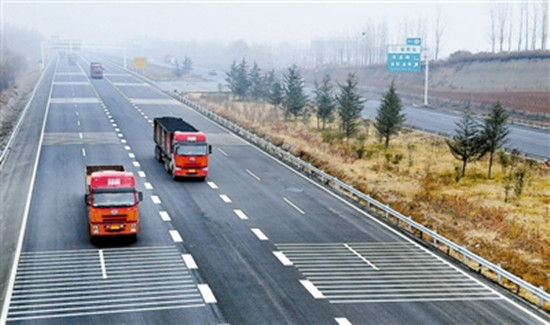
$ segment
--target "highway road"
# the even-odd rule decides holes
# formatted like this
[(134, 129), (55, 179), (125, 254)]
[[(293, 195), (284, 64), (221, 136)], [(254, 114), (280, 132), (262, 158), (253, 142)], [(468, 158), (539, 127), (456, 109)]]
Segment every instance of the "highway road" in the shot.
[[(80, 57), (77, 66), (69, 66), (65, 60), (57, 60), (48, 66), (11, 151), (2, 165), (2, 248), (2, 277), (6, 285), (1, 321), (13, 324), (337, 324), (540, 324), (549, 322), (549, 318), (496, 290), (473, 275), (458, 268), (289, 168), (268, 155), (124, 71), (110, 65), (104, 79), (90, 80), (87, 73), (89, 61)], [(113, 238), (92, 245), (88, 234), (86, 210), (84, 202), (84, 167), (88, 164), (122, 164), (137, 175), (139, 190), (145, 194), (140, 209), (142, 226), (136, 242)], [(160, 116), (179, 116), (205, 132), (214, 149), (211, 159), (210, 174), (205, 182), (174, 181), (154, 158), (152, 119)]]

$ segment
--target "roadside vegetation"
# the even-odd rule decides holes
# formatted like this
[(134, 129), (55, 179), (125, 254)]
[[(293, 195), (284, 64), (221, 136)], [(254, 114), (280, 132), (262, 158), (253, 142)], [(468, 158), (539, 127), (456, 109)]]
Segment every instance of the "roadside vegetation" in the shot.
[[(500, 150), (508, 133), (506, 112), (497, 100), (482, 124), (473, 122), (468, 106), (464, 107), (463, 119), (457, 124), (455, 137), (448, 139), (404, 128), (400, 102), (392, 83), (383, 96), (376, 121), (361, 119), (357, 111), (363, 101), (356, 93), (357, 78), (353, 73), (341, 84), (330, 80), (329, 76), (316, 83), (314, 98), (304, 101), (303, 82), (299, 70), (292, 65), (279, 82), (270, 71), (257, 80), (271, 80), (257, 89), (265, 90), (254, 98), (246, 90), (239, 93), (187, 94), (190, 99), (235, 122), (377, 199), (483, 257), (534, 284), (550, 292), (550, 169), (540, 162), (524, 158), (517, 152), (506, 153)], [(242, 82), (233, 74), (240, 65), (234, 64), (226, 77), (231, 89), (239, 89), (234, 83)], [(247, 80), (245, 89), (255, 89), (254, 80), (241, 71), (241, 77)], [(247, 71), (247, 63), (243, 58), (241, 70)], [(255, 71), (255, 76), (262, 76), (261, 71)]]

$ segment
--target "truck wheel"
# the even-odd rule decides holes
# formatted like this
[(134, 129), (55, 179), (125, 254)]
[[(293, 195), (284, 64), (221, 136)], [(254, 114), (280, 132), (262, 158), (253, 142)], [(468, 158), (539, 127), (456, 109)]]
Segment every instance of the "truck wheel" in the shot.
[(164, 163), (164, 167), (167, 173), (171, 173), (171, 169), (170, 162), (169, 160), (165, 160)]
[(160, 146), (155, 146), (155, 157), (157, 161), (162, 162), (162, 156), (161, 151), (159, 147)]

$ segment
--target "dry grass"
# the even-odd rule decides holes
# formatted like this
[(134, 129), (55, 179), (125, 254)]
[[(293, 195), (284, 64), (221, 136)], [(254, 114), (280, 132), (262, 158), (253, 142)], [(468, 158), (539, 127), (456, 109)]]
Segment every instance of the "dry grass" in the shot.
[[(407, 130), (391, 140), (389, 151), (384, 151), (377, 139), (373, 125), (362, 127), (363, 141), (355, 139), (347, 142), (335, 136), (336, 125), (331, 125), (333, 131), (324, 134), (316, 129), (316, 121), (282, 121), (281, 111), (269, 105), (235, 101), (222, 94), (191, 94), (190, 99), (266, 138), (346, 182), (419, 222), (480, 255), (496, 264), (501, 263), (503, 268), (548, 291), (550, 286), (550, 169), (539, 163), (521, 159), (516, 163), (512, 172), (522, 170), (526, 172), (523, 193), (518, 197), (511, 188), (505, 203), (505, 184), (517, 184), (508, 180), (511, 167), (503, 168), (496, 156), (493, 166), (493, 179), (487, 179), (488, 159), (469, 164), (465, 176), (457, 182), (455, 168), (460, 167), (460, 162), (453, 158), (442, 138), (428, 134)], [(363, 151), (362, 158), (358, 158), (358, 147)]]

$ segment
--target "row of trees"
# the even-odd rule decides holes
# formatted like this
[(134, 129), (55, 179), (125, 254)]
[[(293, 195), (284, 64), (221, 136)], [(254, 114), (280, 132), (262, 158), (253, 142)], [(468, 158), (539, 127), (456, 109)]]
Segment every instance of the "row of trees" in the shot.
[[(304, 81), (299, 70), (296, 65), (292, 65), (283, 76), (282, 82), (277, 79), (273, 70), (262, 75), (261, 70), (255, 62), (249, 71), (245, 58), (238, 65), (235, 61), (225, 76), (232, 93), (240, 99), (249, 98), (256, 100), (264, 100), (283, 110), (285, 121), (292, 116), (295, 120), (300, 116), (304, 116), (312, 112), (316, 115), (318, 127), (322, 123), (323, 130), (328, 122), (332, 122), (337, 112), (340, 128), (348, 139), (356, 135), (361, 123), (361, 112), (364, 107), (365, 100), (359, 94), (357, 89), (358, 79), (355, 74), (349, 74), (344, 84), (338, 84), (338, 91), (336, 92), (329, 75), (325, 76), (321, 83), (315, 82), (314, 97), (311, 101), (304, 92)], [(385, 140), (385, 147), (389, 147), (390, 137), (398, 133), (405, 119), (401, 112), (402, 105), (392, 82), (389, 91), (384, 95), (384, 99), (379, 109), (375, 125), (379, 137)]]
[[(308, 97), (304, 92), (304, 84), (303, 79), (296, 65), (291, 66), (283, 77), (283, 83), (278, 81), (273, 70), (263, 75), (255, 62), (249, 72), (244, 57), (240, 64), (233, 63), (226, 79), (233, 94), (242, 99), (264, 100), (276, 106), (280, 106), (284, 113), (285, 120), (292, 116), (295, 120), (299, 117), (313, 111), (317, 118), (317, 126), (324, 129), (327, 123), (334, 121), (337, 112), (339, 128), (348, 140), (356, 135), (361, 124), (361, 112), (364, 107), (365, 100), (359, 94), (357, 89), (358, 79), (355, 74), (349, 74), (344, 84), (338, 84), (338, 90), (335, 90), (329, 75), (325, 76), (321, 83), (315, 82), (314, 98), (310, 101)], [(450, 151), (456, 159), (462, 162), (461, 177), (465, 175), (467, 163), (477, 161), (489, 153), (489, 164), (488, 177), (491, 178), (493, 160), (496, 152), (506, 143), (509, 132), (508, 115), (498, 100), (489, 115), (481, 123), (476, 120), (469, 106), (465, 110), (463, 117), (457, 124), (454, 137), (446, 141)], [(384, 142), (384, 148), (388, 149), (391, 137), (398, 134), (401, 130), (405, 121), (402, 104), (392, 81), (388, 91), (384, 94), (380, 105), (377, 110), (374, 126), (379, 140)]]
[(0, 63), (0, 92), (10, 87), (15, 83), (16, 79), (24, 70), (26, 68), (27, 62), (26, 58), (22, 54), (12, 52), (8, 50), (4, 50), (2, 54), (2, 59)]

